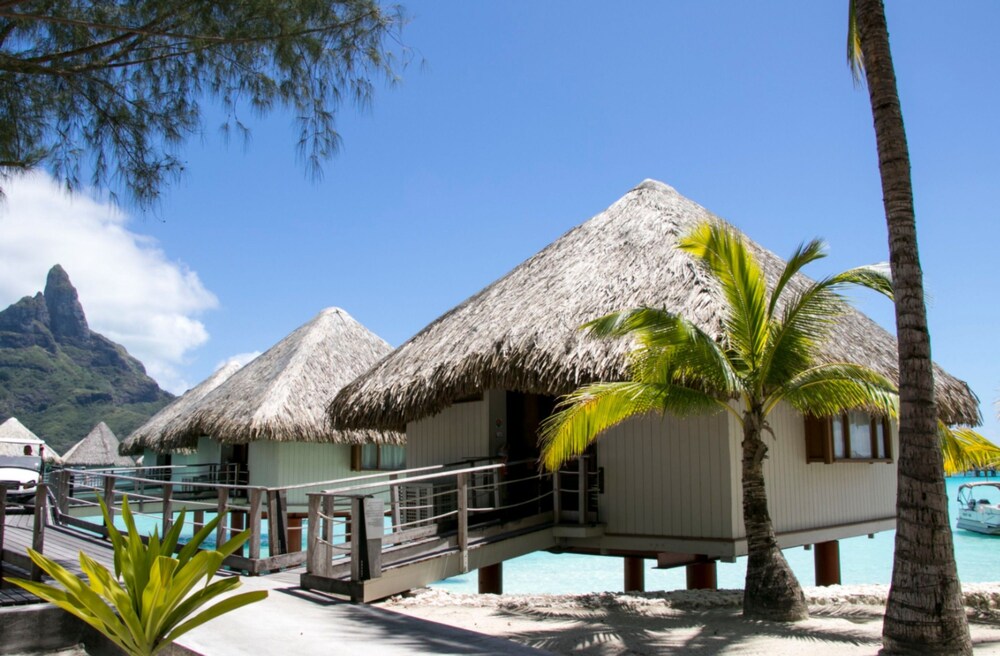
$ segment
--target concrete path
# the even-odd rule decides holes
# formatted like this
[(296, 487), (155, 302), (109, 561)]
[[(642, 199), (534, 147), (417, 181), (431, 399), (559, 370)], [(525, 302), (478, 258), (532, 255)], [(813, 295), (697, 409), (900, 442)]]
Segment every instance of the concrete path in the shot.
[(243, 578), (238, 592), (261, 589), (270, 591), (267, 599), (222, 616), (181, 637), (176, 643), (186, 651), (205, 656), (221, 656), (283, 654), (302, 656), (338, 654), (363, 654), (367, 656), (380, 656), (444, 654), (489, 655), (507, 654), (536, 656), (548, 653), (509, 641), (470, 631), (410, 617), (379, 608), (342, 602), (325, 595), (301, 589), (285, 575)]

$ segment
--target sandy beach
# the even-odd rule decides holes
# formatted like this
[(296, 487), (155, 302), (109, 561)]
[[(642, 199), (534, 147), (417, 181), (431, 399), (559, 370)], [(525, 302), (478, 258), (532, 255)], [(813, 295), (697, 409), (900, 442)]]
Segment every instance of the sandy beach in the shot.
[[(800, 655), (807, 651), (811, 656), (876, 654), (881, 645), (882, 616), (888, 585), (858, 585), (805, 588), (812, 618), (800, 623), (749, 622), (740, 618), (741, 590), (582, 594), (578, 595), (471, 595), (428, 589), (384, 601), (380, 606), (396, 612), (501, 637), (558, 654), (627, 655), (694, 654)], [(1000, 583), (973, 583), (962, 585), (976, 654), (1000, 655)]]

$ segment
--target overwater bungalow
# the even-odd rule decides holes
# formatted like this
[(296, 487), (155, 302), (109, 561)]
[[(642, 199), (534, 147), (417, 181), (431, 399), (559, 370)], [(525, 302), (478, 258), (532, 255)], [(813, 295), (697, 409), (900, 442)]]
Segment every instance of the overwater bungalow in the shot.
[[(130, 436), (123, 448), (128, 454), (140, 449), (172, 454), (171, 464), (185, 463), (233, 463), (246, 473), (240, 482), (251, 486), (284, 487), (339, 479), (365, 469), (394, 469), (404, 467), (403, 437), (399, 432), (376, 430), (338, 430), (330, 427), (325, 408), (340, 389), (390, 351), (392, 347), (339, 308), (328, 308), (241, 368), (224, 368), (157, 414)], [(301, 489), (288, 492), (288, 507), (305, 506), (305, 491)]]
[[(583, 323), (614, 311), (648, 305), (681, 314), (712, 335), (721, 335), (724, 318), (719, 288), (677, 245), (678, 237), (700, 222), (720, 219), (663, 183), (648, 179), (601, 213), (572, 230), (435, 321), (343, 389), (330, 406), (331, 420), (339, 430), (405, 431), (408, 467), (421, 467), (483, 457), (533, 461), (539, 455), (538, 426), (552, 411), (557, 398), (588, 382), (626, 380), (628, 342), (593, 339), (578, 329)], [(625, 557), (626, 589), (641, 587), (642, 559), (656, 559), (662, 567), (686, 565), (691, 587), (714, 587), (715, 562), (746, 555), (740, 479), (741, 429), (728, 412), (684, 418), (651, 415), (625, 422), (604, 434), (579, 465), (582, 476), (593, 482), (579, 495), (575, 526), (559, 526), (559, 513), (547, 549)], [(765, 468), (771, 514), (781, 547), (817, 545), (817, 583), (839, 583), (838, 540), (893, 529), (895, 524), (897, 425), (857, 411), (839, 417), (807, 418), (785, 405), (770, 417), (775, 438)], [(861, 363), (897, 380), (896, 344), (893, 336), (859, 311), (849, 310), (837, 323), (821, 357), (827, 360)], [(948, 423), (978, 424), (978, 401), (967, 384), (936, 367), (937, 400), (941, 419)], [(783, 262), (775, 254), (747, 240), (773, 284)], [(500, 571), (490, 564), (491, 571), (480, 575), (481, 590), (499, 591)], [(557, 491), (556, 507), (568, 507)]]
[(97, 424), (89, 433), (66, 452), (63, 457), (63, 465), (70, 468), (95, 468), (134, 467), (136, 463), (134, 459), (119, 453), (121, 443), (111, 429), (102, 421)]

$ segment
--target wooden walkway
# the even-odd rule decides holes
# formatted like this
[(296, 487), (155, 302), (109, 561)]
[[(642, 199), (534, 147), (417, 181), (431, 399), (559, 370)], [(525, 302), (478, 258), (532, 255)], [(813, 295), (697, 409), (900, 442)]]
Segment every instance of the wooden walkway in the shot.
[[(79, 563), (79, 553), (83, 551), (100, 563), (113, 571), (113, 551), (108, 541), (95, 537), (89, 537), (81, 532), (47, 524), (44, 533), (43, 553), (73, 573), (78, 575), (82, 573)], [(12, 573), (23, 577), (30, 571), (32, 564), (26, 550), (32, 546), (33, 515), (28, 514), (7, 515), (4, 527), (2, 556), (5, 574), (11, 565), (21, 571)], [(22, 589), (14, 587), (0, 589), (0, 606), (17, 605), (41, 601)]]

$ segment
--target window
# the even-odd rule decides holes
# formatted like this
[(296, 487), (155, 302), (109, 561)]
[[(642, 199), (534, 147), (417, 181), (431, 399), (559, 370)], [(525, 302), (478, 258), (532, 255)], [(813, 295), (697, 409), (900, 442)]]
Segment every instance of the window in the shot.
[(394, 445), (365, 444), (351, 446), (351, 469), (355, 471), (368, 470), (400, 470), (405, 468), (405, 447)]
[(891, 462), (891, 433), (888, 418), (875, 417), (863, 412), (851, 411), (844, 414), (831, 417), (818, 417), (806, 416), (805, 421), (806, 452), (807, 462), (816, 462), (831, 463), (839, 461), (874, 462)]

